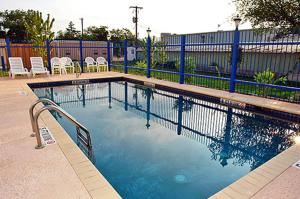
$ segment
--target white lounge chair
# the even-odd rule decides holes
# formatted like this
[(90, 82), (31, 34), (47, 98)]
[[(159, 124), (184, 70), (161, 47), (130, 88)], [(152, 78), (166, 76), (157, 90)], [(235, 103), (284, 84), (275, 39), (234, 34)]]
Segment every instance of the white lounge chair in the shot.
[(45, 66), (44, 68), (44, 65), (42, 57), (30, 57), (31, 67), (31, 72), (34, 78), (36, 74), (44, 74), (49, 75), (49, 72)]
[(75, 69), (73, 61), (72, 62), (71, 58), (67, 57), (62, 57), (61, 59), (60, 57), (60, 62), (63, 68), (64, 67), (65, 69), (69, 69), (67, 68), (71, 69), (72, 73), (74, 73)]
[(9, 57), (9, 62), (10, 66), (9, 75), (10, 76), (14, 79), (16, 74), (17, 75), (27, 75), (29, 78), (30, 74), (27, 69), (28, 68), (24, 68), (23, 62), (21, 57)]
[(56, 69), (59, 73), (60, 75), (61, 73), (59, 59), (58, 57), (52, 57), (51, 60), (51, 65), (52, 75), (56, 74), (55, 73), (55, 71)]
[(54, 75), (56, 71), (60, 74), (65, 73), (66, 75), (66, 70), (62, 65), (60, 61), (60, 58), (56, 57), (52, 57), (54, 58), (51, 58), (51, 66), (52, 74)]
[(103, 67), (104, 71), (108, 71), (108, 63), (104, 57), (99, 57), (96, 59), (97, 67), (97, 72), (100, 72), (101, 71), (101, 67)]
[(93, 72), (94, 70), (95, 65), (97, 68), (97, 62), (95, 62), (94, 58), (90, 57), (86, 57), (85, 60), (85, 61), (87, 65), (87, 71), (90, 72), (92, 71), (90, 71), (91, 67)]

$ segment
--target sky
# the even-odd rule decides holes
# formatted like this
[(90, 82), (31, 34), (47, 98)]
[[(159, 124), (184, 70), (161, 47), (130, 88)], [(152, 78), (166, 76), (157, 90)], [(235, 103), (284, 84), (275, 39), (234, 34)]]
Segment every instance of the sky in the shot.
[[(104, 25), (110, 28), (128, 28), (134, 33), (134, 25), (132, 21), (133, 13), (129, 6), (140, 6), (144, 8), (139, 12), (139, 23), (138, 27), (139, 33), (139, 37), (144, 37), (147, 35), (146, 31), (149, 26), (152, 31), (151, 34), (158, 36), (163, 32), (180, 34), (185, 33), (195, 33), (222, 30), (232, 30), (234, 27), (232, 20), (232, 16), (237, 12), (232, 0), (105, 0), (17, 0), (0, 0), (1, 10), (10, 9), (32, 9), (42, 11), (45, 17), (48, 13), (56, 19), (53, 28), (56, 33), (59, 30), (65, 30), (69, 22), (72, 20), (78, 30), (81, 27), (79, 18), (84, 17), (84, 28), (92, 25), (97, 26)], [(241, 29), (251, 28), (250, 23), (241, 24)], [(218, 28), (218, 24), (222, 25)]]

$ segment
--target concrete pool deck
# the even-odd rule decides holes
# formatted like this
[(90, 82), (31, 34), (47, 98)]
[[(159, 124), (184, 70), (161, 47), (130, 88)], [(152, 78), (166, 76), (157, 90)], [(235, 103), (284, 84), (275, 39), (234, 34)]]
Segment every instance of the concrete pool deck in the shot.
[[(182, 85), (175, 83), (132, 75), (125, 75), (120, 73), (110, 72), (83, 74), (77, 79), (74, 74), (68, 75), (33, 78), (29, 79), (17, 79), (13, 80), (6, 78), (0, 79), (0, 111), (1, 115), (0, 130), (0, 196), (4, 198), (114, 198), (121, 198), (118, 194), (80, 150), (49, 112), (42, 113), (40, 122), (41, 126), (47, 126), (55, 137), (57, 144), (50, 145), (40, 150), (35, 150), (36, 139), (29, 136), (32, 132), (28, 111), (30, 106), (37, 98), (26, 83), (50, 82), (70, 80), (117, 77), (121, 77), (163, 85), (212, 96), (220, 97), (285, 112), (300, 115), (300, 105), (283, 102), (251, 96), (238, 94), (234, 94), (223, 91), (193, 86)], [(274, 158), (211, 197), (216, 198), (299, 198), (300, 194), (299, 183), (300, 185), (300, 170), (290, 166), (300, 159), (300, 146), (294, 145)]]

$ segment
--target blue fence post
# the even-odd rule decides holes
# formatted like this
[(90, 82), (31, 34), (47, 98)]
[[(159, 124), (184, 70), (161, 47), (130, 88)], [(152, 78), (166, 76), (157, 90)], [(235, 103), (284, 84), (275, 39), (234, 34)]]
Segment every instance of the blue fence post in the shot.
[(82, 93), (82, 97), (83, 107), (85, 107), (86, 103), (86, 95), (85, 97), (86, 91), (85, 84), (82, 85), (82, 91), (81, 89)]
[(180, 95), (178, 98), (178, 120), (177, 133), (179, 136), (182, 132), (182, 121), (183, 105), (183, 96)]
[(151, 104), (151, 92), (150, 88), (148, 88), (146, 89), (147, 105), (147, 111), (146, 115), (147, 121), (146, 125), (147, 129), (149, 129), (151, 125), (150, 124), (150, 110), (151, 106), (150, 108)]
[(128, 41), (126, 40), (124, 40), (124, 46), (123, 44), (124, 50), (124, 73), (127, 74), (128, 72), (128, 64), (127, 53)]
[(51, 61), (51, 52), (50, 41), (48, 40), (46, 40), (46, 44), (47, 56), (48, 69), (50, 73), (51, 74), (52, 74)]
[(147, 78), (150, 78), (151, 76), (151, 40), (150, 36), (148, 36), (147, 41)]
[(180, 84), (184, 84), (184, 72), (185, 68), (184, 70), (185, 66), (185, 47), (186, 37), (185, 35), (181, 35), (181, 39), (180, 37), (181, 42), (180, 57), (180, 69), (179, 74), (180, 72), (180, 78), (179, 82)]
[(108, 87), (109, 101), (109, 109), (113, 108), (112, 107), (111, 103), (112, 101), (112, 97), (111, 86), (111, 82), (108, 82)]
[(83, 42), (81, 38), (79, 43), (80, 53), (80, 63), (82, 74), (84, 72), (84, 68), (83, 55)]
[(231, 66), (230, 86), (229, 91), (230, 92), (232, 93), (235, 92), (235, 87), (236, 73), (238, 61), (239, 45), (240, 32), (237, 27), (234, 32), (234, 40), (232, 49)]
[(108, 71), (111, 71), (111, 54), (110, 41), (107, 41), (107, 57), (108, 67)]
[(2, 71), (5, 71), (5, 65), (4, 56), (1, 56), (1, 59)]
[(6, 46), (8, 58), (11, 57), (11, 53), (10, 40), (9, 38), (6, 38)]
[(124, 85), (125, 89), (125, 95), (124, 98), (125, 96), (124, 102), (125, 100), (125, 107), (124, 107), (126, 112), (127, 110), (128, 112), (128, 84), (126, 81)]

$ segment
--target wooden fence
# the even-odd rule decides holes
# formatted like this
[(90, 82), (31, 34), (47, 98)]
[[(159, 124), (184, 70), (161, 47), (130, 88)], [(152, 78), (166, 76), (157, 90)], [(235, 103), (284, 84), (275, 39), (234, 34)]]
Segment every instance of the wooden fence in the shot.
[[(51, 42), (51, 57), (70, 57), (74, 61), (80, 60), (80, 45), (79, 41), (67, 40), (55, 40)], [(38, 48), (34, 48), (33, 44), (25, 44), (11, 43), (10, 47), (11, 57), (21, 57), (23, 61), (24, 66), (29, 69), (31, 68), (30, 57), (41, 56)], [(107, 42), (103, 41), (83, 41), (83, 59), (86, 57), (92, 57), (95, 59), (100, 56), (107, 58)], [(5, 60), (5, 64), (9, 69), (7, 48), (0, 48), (0, 56), (4, 56)], [(4, 39), (0, 39), (1, 46), (5, 46), (6, 44)], [(43, 59), (46, 67), (47, 65), (47, 56), (44, 56)], [(45, 47), (42, 48), (46, 50)], [(111, 52), (111, 56), (112, 54), (114, 52)]]
[[(28, 68), (29, 70), (31, 67), (30, 60), (30, 56), (31, 57), (41, 56), (40, 55), (38, 51), (38, 48), (33, 48), (33, 45), (31, 44), (12, 44), (11, 47), (11, 56), (14, 57), (21, 57), (23, 61), (24, 67)], [(47, 58), (45, 57), (42, 58), (44, 59), (42, 60), (47, 61)], [(7, 57), (6, 55), (6, 59), (8, 59)]]

